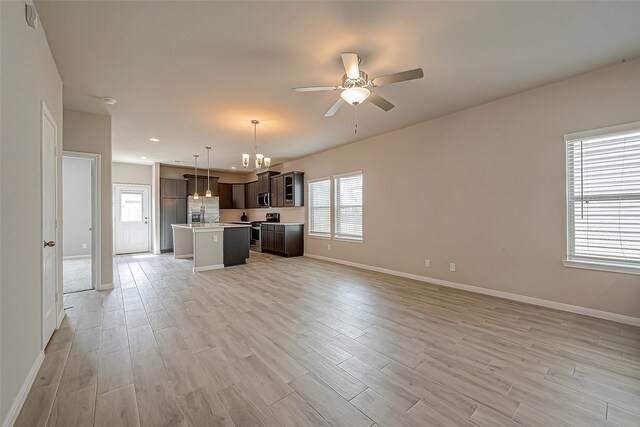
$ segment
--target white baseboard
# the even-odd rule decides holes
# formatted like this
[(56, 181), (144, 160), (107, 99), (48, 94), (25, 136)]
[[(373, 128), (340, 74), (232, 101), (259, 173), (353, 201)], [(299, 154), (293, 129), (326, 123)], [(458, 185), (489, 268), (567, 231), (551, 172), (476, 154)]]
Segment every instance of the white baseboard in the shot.
[(112, 283), (107, 283), (105, 284), (99, 284), (96, 288), (95, 290), (100, 291), (113, 289), (114, 288), (114, 284)]
[(91, 254), (87, 254), (89, 255), (81, 255), (67, 256), (63, 256), (63, 260), (77, 259), (90, 258), (91, 258)]
[(516, 294), (470, 285), (419, 275), (363, 264), (317, 255), (305, 253), (304, 256), (311, 258), (345, 265), (372, 271), (378, 272), (442, 286), (501, 298), (530, 304), (554, 309), (583, 315), (635, 326), (640, 326), (640, 318), (614, 313), (568, 304)]
[(195, 272), (209, 271), (210, 270), (220, 269), (224, 268), (224, 264), (220, 264), (218, 265), (214, 265), (198, 267), (194, 267), (193, 270)]
[(30, 390), (36, 378), (38, 372), (44, 360), (45, 356), (44, 351), (41, 351), (34, 362), (28, 374), (5, 419), (1, 427), (12, 427), (14, 424), (22, 408)]
[(176, 259), (182, 259), (193, 258), (194, 255), (193, 254), (189, 254), (177, 255), (174, 254), (173, 258)]
[(64, 308), (58, 315), (56, 330), (57, 328), (58, 330), (66, 314), (64, 310)]

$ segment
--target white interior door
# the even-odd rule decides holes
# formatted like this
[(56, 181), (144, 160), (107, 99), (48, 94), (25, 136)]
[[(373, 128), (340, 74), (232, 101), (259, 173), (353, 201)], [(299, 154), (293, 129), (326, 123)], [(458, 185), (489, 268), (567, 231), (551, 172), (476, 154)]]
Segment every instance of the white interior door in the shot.
[(42, 216), (43, 250), (42, 254), (43, 266), (43, 289), (42, 293), (43, 325), (43, 348), (45, 347), (52, 335), (57, 325), (57, 270), (56, 225), (57, 161), (57, 126), (43, 102), (42, 107), (42, 185)]
[(150, 190), (148, 186), (115, 185), (115, 250), (116, 254), (134, 253), (141, 252), (149, 252), (149, 247), (150, 224), (149, 217), (149, 196)]

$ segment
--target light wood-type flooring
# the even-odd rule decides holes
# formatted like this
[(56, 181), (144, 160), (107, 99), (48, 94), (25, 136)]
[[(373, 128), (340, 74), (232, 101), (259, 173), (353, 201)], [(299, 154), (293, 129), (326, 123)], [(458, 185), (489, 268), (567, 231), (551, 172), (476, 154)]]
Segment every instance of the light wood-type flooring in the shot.
[(640, 426), (640, 328), (441, 287), (301, 257), (290, 259), (254, 253), (248, 265), (193, 275), (190, 260), (174, 260), (168, 256), (116, 257), (116, 290), (79, 293), (66, 296), (67, 316), (47, 347), (45, 360), (19, 417), (16, 426), (330, 426), (447, 426), (470, 425), (493, 426)]

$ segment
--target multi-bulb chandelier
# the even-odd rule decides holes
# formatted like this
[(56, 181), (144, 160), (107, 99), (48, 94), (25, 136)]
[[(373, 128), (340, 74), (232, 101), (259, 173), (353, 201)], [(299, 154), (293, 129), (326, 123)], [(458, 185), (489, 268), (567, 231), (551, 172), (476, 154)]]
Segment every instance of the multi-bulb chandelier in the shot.
[[(270, 167), (271, 159), (270, 157), (266, 157), (261, 154), (257, 153), (257, 126), (260, 122), (257, 120), (252, 120), (251, 122), (254, 126), (254, 148), (255, 165), (256, 169), (260, 170), (264, 164), (265, 169)], [(248, 168), (250, 159), (250, 155), (246, 153), (242, 155), (242, 163), (244, 168)]]

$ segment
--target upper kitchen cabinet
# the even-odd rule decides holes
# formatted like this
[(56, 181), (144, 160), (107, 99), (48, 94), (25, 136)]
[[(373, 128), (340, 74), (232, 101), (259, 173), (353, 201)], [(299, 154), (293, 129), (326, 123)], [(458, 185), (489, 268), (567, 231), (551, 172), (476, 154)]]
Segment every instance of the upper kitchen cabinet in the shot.
[[(209, 186), (207, 184), (207, 177), (205, 176), (198, 175), (197, 191), (199, 195), (204, 195), (209, 187), (210, 187), (211, 192), (213, 196), (218, 196), (218, 177), (211, 176), (209, 179)], [(187, 181), (187, 187), (188, 195), (193, 195), (196, 190), (196, 180), (195, 175), (185, 174), (184, 177)]]
[(232, 205), (234, 209), (246, 209), (245, 198), (245, 184), (232, 184)]
[(273, 207), (299, 207), (304, 206), (304, 173), (295, 171), (282, 174), (271, 178), (271, 198)]
[(173, 179), (161, 178), (161, 197), (178, 198), (187, 198), (187, 181), (179, 179)]
[(247, 202), (245, 199), (245, 184), (236, 184), (218, 183), (218, 190), (220, 209), (243, 209), (248, 208)]
[(233, 202), (233, 184), (219, 183), (218, 185), (219, 207), (221, 209), (234, 209)]
[(245, 184), (245, 209), (251, 209), (259, 207), (257, 201), (258, 193), (258, 181), (256, 181)]
[(271, 207), (283, 207), (284, 205), (283, 179), (283, 175), (279, 175), (271, 178)]
[(257, 174), (258, 178), (258, 194), (270, 193), (271, 189), (271, 177), (278, 173), (271, 171), (265, 171)]

